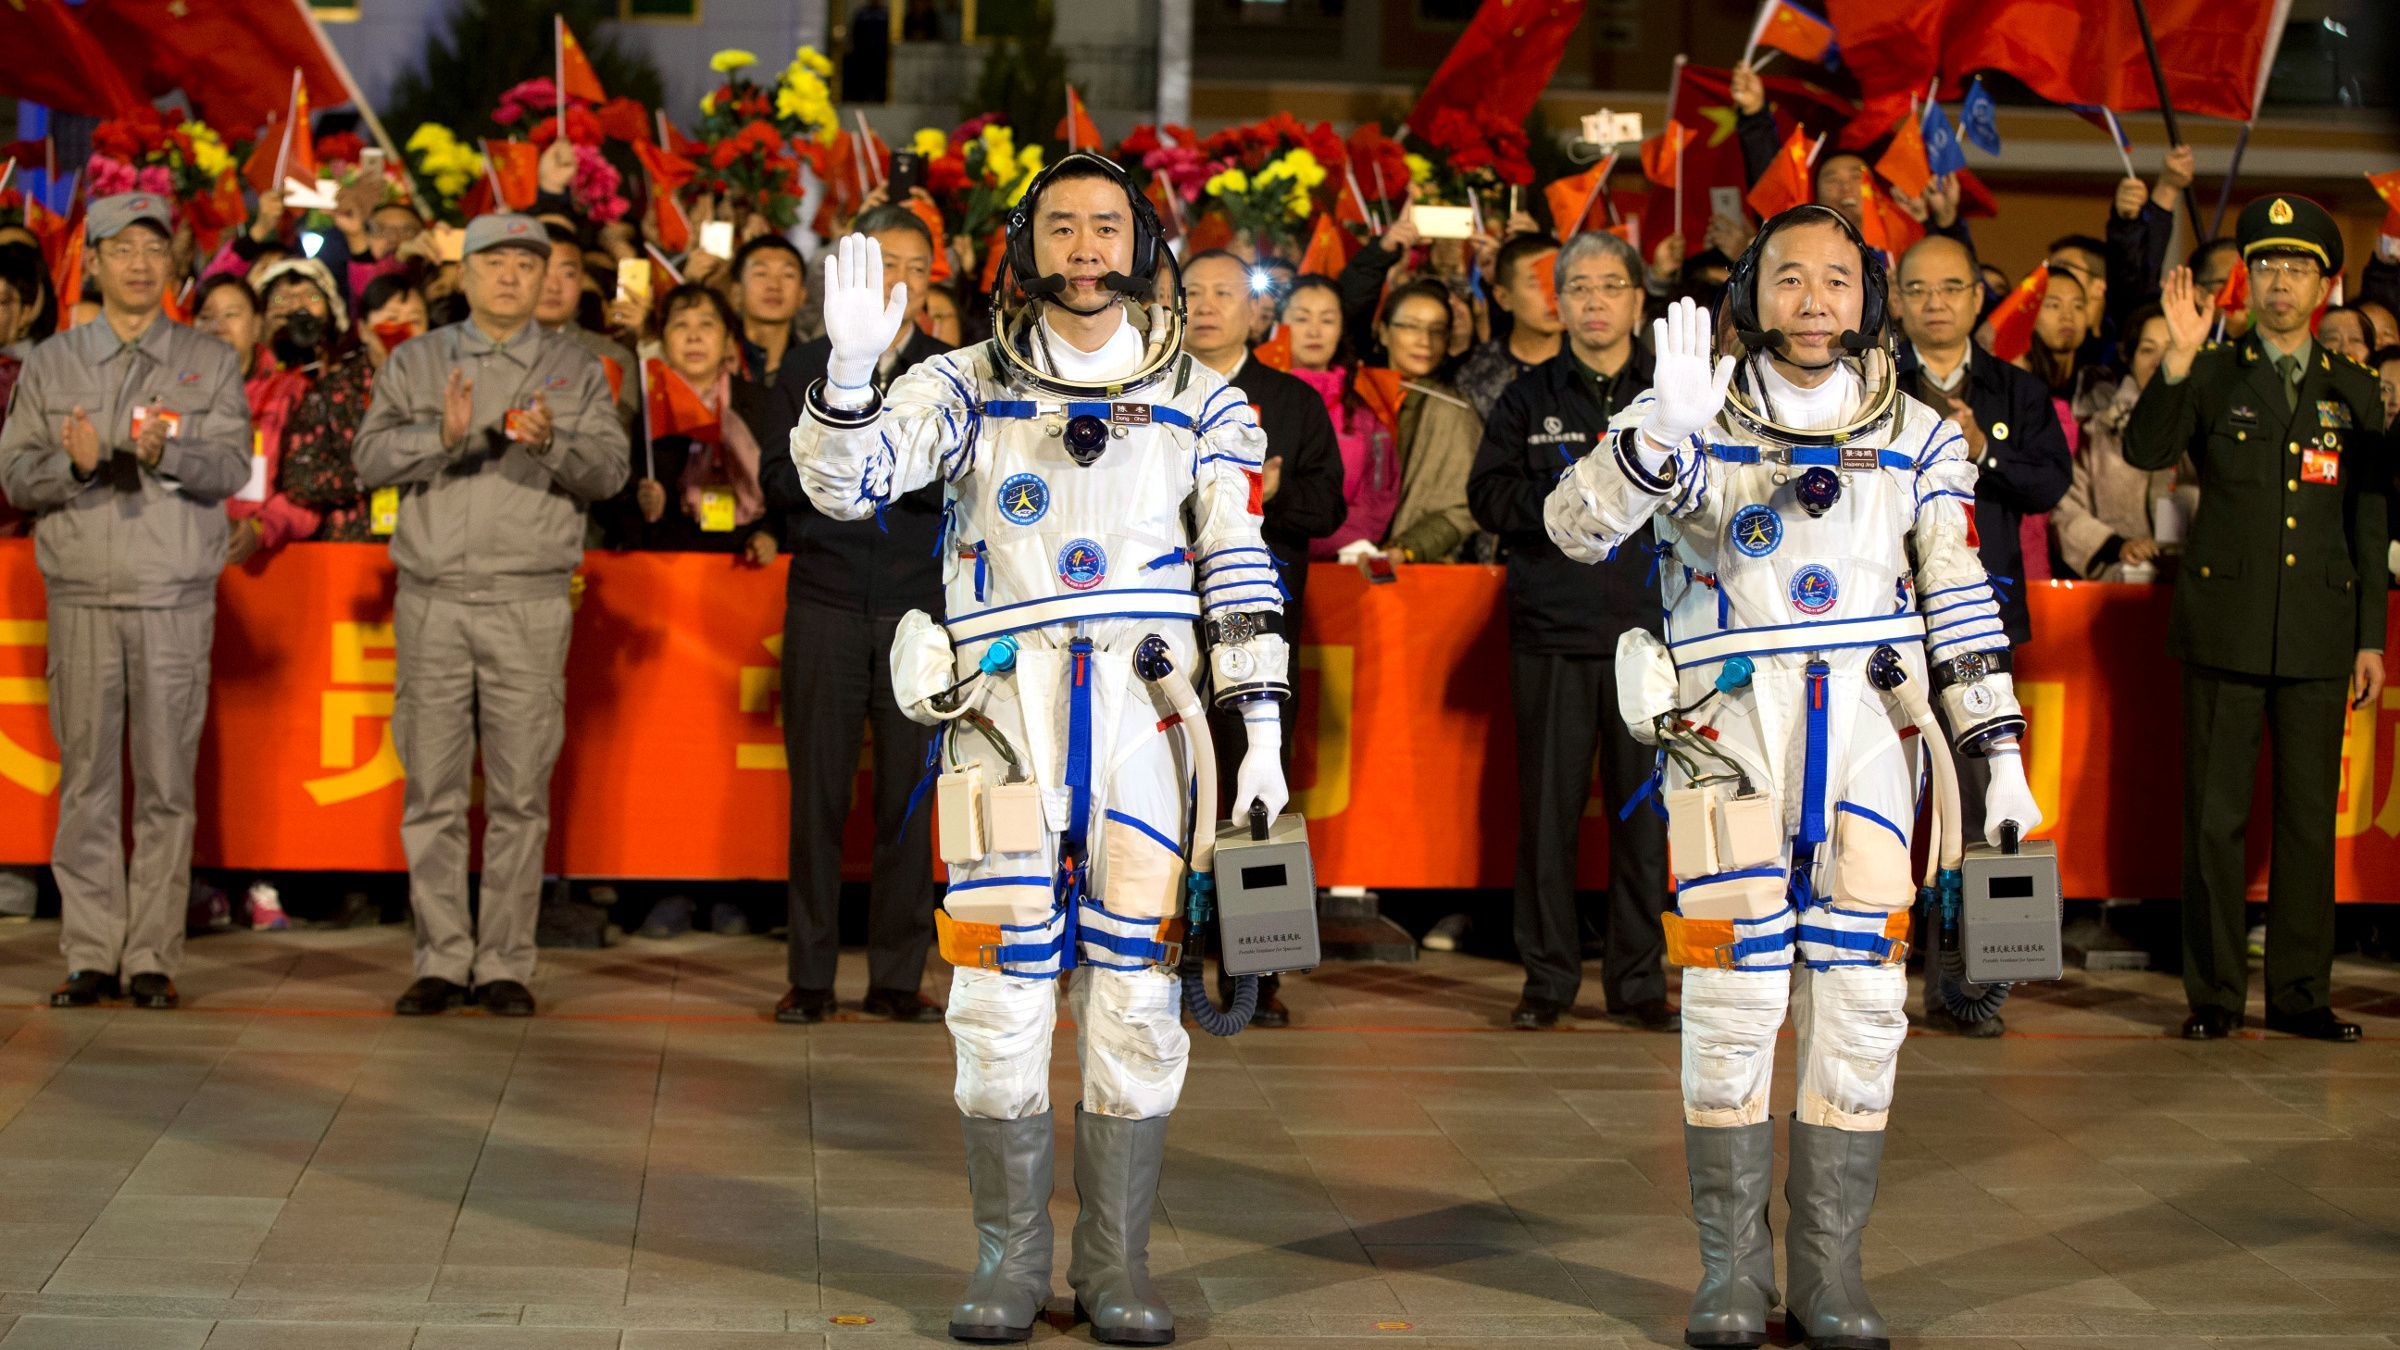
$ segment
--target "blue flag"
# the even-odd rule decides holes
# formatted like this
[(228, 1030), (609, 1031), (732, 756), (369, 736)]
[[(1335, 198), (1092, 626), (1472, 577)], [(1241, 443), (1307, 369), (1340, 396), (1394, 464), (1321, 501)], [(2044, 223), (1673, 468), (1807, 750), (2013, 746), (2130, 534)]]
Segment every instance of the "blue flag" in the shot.
[[(1975, 145), (1986, 154), (1997, 156), (2001, 154), (2001, 143), (1996, 123), (1997, 105), (1978, 78), (1972, 82), (1963, 102), (1960, 123), (1960, 135), (1968, 142)], [(1932, 153), (1931, 141), (1928, 137), (1929, 161)]]
[(1929, 171), (1937, 177), (1954, 174), (1966, 168), (1967, 162), (1946, 115), (1938, 102), (1929, 102), (1924, 107), (1921, 130)]

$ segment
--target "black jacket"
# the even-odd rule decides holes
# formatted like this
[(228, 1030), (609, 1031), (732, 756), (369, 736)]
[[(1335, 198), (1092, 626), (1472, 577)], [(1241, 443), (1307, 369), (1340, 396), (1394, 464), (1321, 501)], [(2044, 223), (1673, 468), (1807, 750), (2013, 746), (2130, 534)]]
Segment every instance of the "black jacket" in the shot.
[[(2037, 377), (1970, 345), (1965, 399), (1986, 437), (1986, 455), (1979, 465), (1975, 513), (1979, 557), (1990, 576), (2009, 579), (2000, 609), (2005, 632), (2012, 645), (2031, 640), (2020, 529), (2023, 516), (2050, 511), (2063, 498), (2072, 482), (2073, 460), (2048, 389)], [(1921, 367), (1913, 348), (1903, 348), (1899, 364), (1902, 392), (1917, 398)], [(1923, 400), (1939, 414), (1947, 409), (1939, 400)]]
[(1293, 624), (1286, 639), (1297, 646), (1296, 623), (1305, 591), (1310, 541), (1330, 535), (1347, 517), (1342, 462), (1332, 423), (1317, 392), (1305, 383), (1248, 356), (1229, 379), (1253, 407), (1268, 441), (1267, 456), (1282, 458), (1278, 494), (1264, 505), (1263, 533), (1288, 596), (1286, 615)]
[[(680, 483), (694, 443), (690, 436), (672, 436), (653, 439), (646, 452), (638, 431), (631, 448), (632, 470), (624, 490), (592, 508), (593, 521), (601, 533), (601, 546), (608, 549), (724, 553), (739, 553), (758, 530), (779, 533), (773, 502), (760, 520), (728, 532), (706, 532), (683, 508)], [(789, 423), (778, 425), (773, 391), (739, 376), (728, 385), (732, 406), (760, 447), (762, 480), (772, 459), (786, 452)], [(638, 507), (638, 487), (647, 476), (662, 484), (667, 498), (666, 508), (657, 522), (645, 522)], [(642, 380), (644, 371), (628, 372), (627, 379)]]
[(1650, 386), (1653, 365), (1650, 353), (1638, 342), (1630, 358), (1606, 387), (1605, 399), (1569, 347), (1512, 383), (1493, 406), (1468, 481), (1468, 502), (1477, 524), (1499, 536), (1505, 553), (1512, 650), (1528, 653), (1612, 657), (1620, 634), (1631, 627), (1660, 632), (1660, 591), (1653, 574), (1652, 530), (1645, 524), (1605, 562), (1589, 566), (1567, 559), (1549, 539), (1543, 520), (1543, 503), (1571, 464), (1599, 446), (1609, 420)]
[[(826, 373), (831, 342), (821, 337), (787, 351), (775, 384), (775, 425), (761, 439), (763, 459), (761, 478), (770, 508), (785, 512), (783, 540), (790, 557), (786, 603), (803, 602), (887, 619), (918, 608), (938, 618), (944, 613), (940, 560), (936, 555), (944, 493), (938, 481), (903, 495), (872, 520), (841, 521), (822, 514), (807, 498), (789, 451), (789, 435), (802, 414), (805, 391)], [(948, 347), (919, 330), (902, 349), (892, 371), (895, 377)], [(880, 392), (891, 382), (879, 369), (874, 380)]]

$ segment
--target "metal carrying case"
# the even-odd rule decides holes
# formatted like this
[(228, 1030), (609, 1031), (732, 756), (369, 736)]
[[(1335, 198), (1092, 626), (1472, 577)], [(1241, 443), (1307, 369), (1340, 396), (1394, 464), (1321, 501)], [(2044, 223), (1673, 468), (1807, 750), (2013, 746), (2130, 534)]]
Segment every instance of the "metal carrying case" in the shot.
[(1320, 949), (1313, 870), (1303, 817), (1287, 812), (1268, 824), (1261, 812), (1248, 822), (1229, 822), (1219, 827), (1214, 860), (1215, 895), (1222, 969), (1229, 976), (1272, 974), (1314, 968), (1320, 961)]
[(2048, 840), (2023, 843), (2013, 853), (1979, 844), (1965, 851), (1958, 939), (1968, 980), (1978, 984), (2058, 980), (2063, 976), (2062, 906), (2055, 844)]

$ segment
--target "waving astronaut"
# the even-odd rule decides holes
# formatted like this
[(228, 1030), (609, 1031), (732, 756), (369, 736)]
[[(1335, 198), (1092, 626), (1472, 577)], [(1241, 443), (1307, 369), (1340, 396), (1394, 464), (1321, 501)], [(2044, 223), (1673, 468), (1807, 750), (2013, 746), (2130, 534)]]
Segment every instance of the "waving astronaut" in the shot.
[(2017, 747), (2022, 726), (1994, 591), (1969, 537), (1976, 472), (1960, 430), (1896, 389), (1883, 261), (1836, 211), (1812, 204), (1768, 220), (1730, 276), (1725, 313), (1740, 351), (1721, 355), (1707, 314), (1685, 299), (1654, 324), (1655, 386), (1612, 422), (1609, 446), (1575, 463), (1545, 501), (1547, 531), (1569, 556), (1596, 562), (1655, 519), (1666, 641), (1631, 632), (1619, 643), (1621, 710), (1636, 733), (1660, 743), (1678, 906), (1667, 918), (1670, 960), (1684, 967), (1682, 1053), (1687, 1159), (1705, 1270), (1686, 1332), (1690, 1345), (1758, 1346), (1777, 1298), (1766, 1208), (1774, 1152), (1767, 1101), (1775, 1035), (1791, 1005), (1799, 1038), (1797, 1111), (1790, 1133), (1787, 1312), (1812, 1346), (1851, 1349), (1889, 1344), (1859, 1273), (1860, 1236), (1871, 1204), (1902, 1037), (1918, 764), (1902, 728), (1938, 730), (1929, 707), (1937, 700), (1957, 752), (1991, 759), (1987, 834), (2039, 825)]
[(907, 311), (902, 287), (887, 296), (876, 249), (854, 235), (826, 262), (824, 318), (833, 358), (790, 442), (811, 501), (834, 517), (860, 519), (935, 479), (945, 484), (946, 625), (910, 613), (892, 650), (894, 697), (920, 721), (949, 717), (943, 803), (978, 817), (942, 825), (951, 881), (936, 931), (955, 972), (948, 1013), (981, 1261), (949, 1327), (960, 1340), (1024, 1341), (1051, 1288), (1052, 1123), (1048, 1087), (1057, 980), (1071, 970), (1084, 1095), (1075, 1113), (1075, 1174), (1081, 1201), (1068, 1280), (1103, 1343), (1161, 1344), (1173, 1339), (1173, 1318), (1147, 1274), (1146, 1243), (1168, 1121), (1184, 1080), (1188, 1049), (1173, 971), (1188, 832), (1213, 826), (1192, 816), (1192, 774), (1152, 680), (1162, 661), (1197, 676), (1204, 633), (1216, 704), (1241, 706), (1249, 739), (1235, 798), (1278, 813), (1286, 801), (1274, 701), (1289, 696), (1280, 588), (1260, 532), (1265, 439), (1242, 392), (1181, 352), (1181, 285), (1156, 300), (1158, 268), (1172, 264), (1150, 204), (1113, 163), (1078, 152), (1040, 173), (1008, 220), (1007, 279), (993, 303), (995, 340), (930, 359), (898, 379), (879, 403), (869, 378)]

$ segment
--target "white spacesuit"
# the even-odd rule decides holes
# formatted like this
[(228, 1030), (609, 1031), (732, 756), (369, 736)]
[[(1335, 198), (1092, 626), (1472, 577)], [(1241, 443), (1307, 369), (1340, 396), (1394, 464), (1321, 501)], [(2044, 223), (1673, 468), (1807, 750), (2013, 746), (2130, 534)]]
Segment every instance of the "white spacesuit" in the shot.
[(1260, 533), (1264, 437), (1242, 392), (1180, 352), (1181, 306), (1144, 305), (1163, 251), (1147, 203), (1106, 160), (1078, 154), (1058, 161), (1031, 187), (1010, 223), (1012, 281), (1038, 301), (996, 319), (997, 340), (930, 359), (897, 380), (879, 404), (864, 374), (894, 333), (903, 299), (887, 302), (873, 246), (852, 235), (827, 265), (826, 328), (835, 350), (827, 382), (812, 390), (790, 448), (812, 501), (837, 518), (868, 518), (898, 495), (937, 480), (945, 484), (945, 623), (912, 612), (892, 653), (895, 696), (919, 720), (953, 717), (939, 746), (942, 849), (951, 866), (940, 945), (956, 969), (948, 1010), (982, 1263), (949, 1328), (961, 1340), (1024, 1340), (1050, 1289), (1051, 1126), (1048, 1083), (1058, 978), (1071, 971), (1084, 1088), (1075, 1123), (1080, 1205), (1069, 1282), (1103, 1342), (1156, 1345), (1172, 1338), (1172, 1317), (1147, 1277), (1146, 1240), (1168, 1118), (1182, 1088), (1188, 1051), (1175, 976), (1190, 832), (1214, 827), (1193, 808), (1193, 774), (1174, 713), (1135, 672), (1141, 649), (1199, 680), (1205, 633), (1216, 704), (1242, 705), (1250, 738), (1235, 799), (1284, 805), (1274, 701), (1288, 695), (1280, 586)]
[[(1678, 905), (1667, 918), (1669, 959), (1681, 966), (1687, 1157), (1706, 1272), (1687, 1335), (1691, 1345), (1757, 1346), (1777, 1297), (1765, 1214), (1773, 1148), (1767, 1102), (1775, 1036), (1791, 1003), (1799, 1039), (1797, 1108), (1791, 1134), (1788, 1310), (1812, 1346), (1857, 1350), (1889, 1343), (1859, 1280), (1858, 1254), (1904, 1033), (1906, 934), (1915, 893), (1909, 850), (1920, 781), (1911, 720), (1868, 670), (1932, 685), (1957, 748), (1994, 758), (1988, 829), (2039, 824), (2015, 748), (2021, 726), (1993, 590), (1969, 537), (1976, 476), (1959, 429), (1895, 390), (1884, 344), (1882, 263), (1831, 210), (1804, 206), (1766, 223), (1729, 283), (1730, 324), (1758, 355), (1718, 357), (1707, 315), (1685, 300), (1656, 324), (1655, 387), (1613, 421), (1607, 446), (1575, 463), (1545, 503), (1549, 534), (1570, 557), (1596, 562), (1652, 521), (1665, 607), (1664, 642), (1632, 632), (1619, 645), (1621, 709), (1638, 735), (1658, 740)], [(1812, 366), (1790, 360), (1795, 330), (1829, 353)]]

